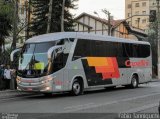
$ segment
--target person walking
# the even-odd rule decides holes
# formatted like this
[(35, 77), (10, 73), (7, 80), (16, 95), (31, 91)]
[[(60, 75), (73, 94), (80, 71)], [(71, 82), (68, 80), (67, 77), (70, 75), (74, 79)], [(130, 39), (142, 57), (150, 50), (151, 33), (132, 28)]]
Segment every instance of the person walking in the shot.
[(4, 71), (4, 79), (6, 83), (6, 89), (10, 89), (10, 85), (11, 77), (11, 70), (9, 65), (7, 65), (7, 67)]
[(5, 89), (5, 85), (4, 76), (4, 65), (1, 65), (0, 68), (0, 90), (1, 90)]
[(14, 69), (11, 69), (11, 85), (12, 83), (11, 87), (13, 90), (17, 89), (16, 74), (16, 69), (12, 68)]

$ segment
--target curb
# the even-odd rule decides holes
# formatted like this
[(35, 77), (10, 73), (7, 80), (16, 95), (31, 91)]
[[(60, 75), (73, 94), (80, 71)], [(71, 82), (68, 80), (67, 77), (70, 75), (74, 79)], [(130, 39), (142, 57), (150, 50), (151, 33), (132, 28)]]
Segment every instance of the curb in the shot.
[(149, 82), (160, 82), (160, 79), (153, 79)]

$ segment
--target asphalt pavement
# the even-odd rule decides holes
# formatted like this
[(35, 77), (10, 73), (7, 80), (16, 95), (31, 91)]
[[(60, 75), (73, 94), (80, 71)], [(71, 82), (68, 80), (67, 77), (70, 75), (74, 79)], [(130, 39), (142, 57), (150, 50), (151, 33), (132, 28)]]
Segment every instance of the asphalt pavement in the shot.
[[(119, 87), (115, 89), (111, 90), (100, 89), (88, 91), (85, 92), (84, 95), (78, 96), (70, 96), (66, 93), (67, 94), (55, 94), (51, 97), (46, 97), (42, 95), (31, 95), (25, 92), (11, 91), (10, 90), (4, 91), (0, 91), (0, 111), (3, 115), (0, 116), (0, 117), (4, 117), (11, 116), (5, 114), (16, 114), (12, 116), (28, 119), (46, 119), (51, 118), (68, 119), (72, 118), (81, 119), (118, 119), (118, 117), (123, 119), (126, 118), (126, 119), (131, 118), (129, 114), (139, 113), (144, 114), (142, 113), (149, 114), (155, 114), (156, 118), (157, 119), (159, 102), (160, 100), (160, 80), (154, 79), (153, 81), (147, 84), (143, 84), (138, 87), (140, 88), (132, 89), (128, 89), (123, 87)], [(2, 99), (1, 97), (9, 96), (17, 99), (12, 99), (1, 101)], [(28, 95), (23, 97), (22, 95)], [(150, 119), (149, 117), (145, 119)]]

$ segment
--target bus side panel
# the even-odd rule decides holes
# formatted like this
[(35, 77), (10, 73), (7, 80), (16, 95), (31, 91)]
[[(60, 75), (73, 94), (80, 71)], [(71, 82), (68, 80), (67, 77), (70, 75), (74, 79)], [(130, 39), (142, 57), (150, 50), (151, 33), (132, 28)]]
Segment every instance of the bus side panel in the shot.
[(76, 77), (81, 77), (83, 79), (84, 87), (84, 88), (88, 88), (88, 84), (86, 78), (82, 64), (81, 59), (76, 60), (72, 61), (68, 64), (68, 70), (69, 76), (68, 74), (69, 79), (68, 77), (70, 83), (69, 84), (69, 90), (73, 89), (72, 88), (72, 84)]
[(114, 86), (121, 85), (129, 84), (128, 83), (128, 78), (126, 77), (129, 77), (129, 73), (125, 73), (128, 72), (129, 69), (124, 68), (120, 68), (119, 70), (120, 74), (120, 78), (116, 79), (117, 78), (113, 78), (112, 81)]

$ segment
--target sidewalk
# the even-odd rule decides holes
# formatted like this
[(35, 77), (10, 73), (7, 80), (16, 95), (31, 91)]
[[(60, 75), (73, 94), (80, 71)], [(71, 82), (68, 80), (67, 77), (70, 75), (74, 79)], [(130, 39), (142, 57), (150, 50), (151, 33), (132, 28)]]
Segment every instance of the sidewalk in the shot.
[(18, 97), (27, 96), (35, 94), (36, 93), (28, 92), (23, 92), (15, 90), (4, 90), (0, 91), (0, 101), (2, 99), (14, 97)]
[(160, 79), (154, 78), (150, 81), (153, 82), (160, 82)]

